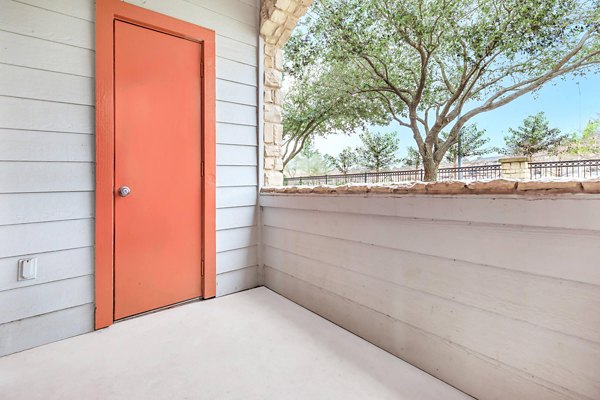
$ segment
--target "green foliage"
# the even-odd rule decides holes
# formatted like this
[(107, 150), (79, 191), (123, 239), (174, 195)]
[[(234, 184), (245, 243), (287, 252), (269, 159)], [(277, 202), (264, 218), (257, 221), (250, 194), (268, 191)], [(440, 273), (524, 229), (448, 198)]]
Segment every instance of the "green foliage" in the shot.
[(357, 96), (339, 83), (346, 71), (342, 64), (334, 62), (324, 63), (316, 61), (306, 46), (301, 29), (297, 29), (285, 47), (286, 61), (284, 67), (284, 93), (282, 109), (283, 120), (284, 166), (301, 151), (309, 140), (319, 136), (323, 137), (330, 134), (351, 133), (358, 129), (363, 129), (369, 124), (381, 125), (389, 123), (389, 118), (381, 106), (367, 96)]
[(558, 149), (560, 145), (565, 143), (567, 136), (562, 134), (560, 130), (556, 128), (550, 128), (549, 123), (544, 113), (540, 113), (527, 117), (523, 122), (522, 126), (516, 129), (509, 128), (509, 135), (504, 138), (506, 146), (505, 150), (508, 154), (529, 156), (530, 157), (541, 152), (552, 152)]
[(407, 166), (412, 167), (415, 169), (419, 169), (421, 165), (421, 156), (418, 150), (410, 145), (407, 150), (407, 155), (406, 157), (402, 159), (403, 163)]
[(351, 168), (355, 167), (357, 162), (357, 154), (349, 147), (347, 147), (339, 153), (337, 157), (333, 157), (329, 155), (325, 155), (326, 158), (333, 167), (340, 172), (345, 175), (349, 172)]
[[(456, 144), (458, 132), (475, 116), (501, 107), (559, 77), (596, 72), (600, 64), (600, 8), (595, 0), (317, 0), (308, 17), (304, 19), (299, 32), (302, 50), (296, 61), (299, 66), (325, 66), (336, 70), (328, 78), (337, 89), (356, 95), (352, 98), (376, 109), (383, 108), (391, 118), (411, 131), (424, 164), (426, 180), (435, 180), (438, 166), (448, 151)], [(449, 133), (442, 137), (443, 130)]]
[[(461, 154), (463, 158), (479, 156), (493, 152), (492, 148), (485, 147), (490, 140), (486, 135), (486, 129), (478, 129), (476, 124), (474, 123), (465, 126), (460, 132), (461, 142)], [(446, 155), (446, 160), (455, 164), (458, 162), (458, 143), (457, 143), (449, 148), (448, 152)], [(449, 135), (447, 132), (442, 132), (441, 137), (444, 141), (448, 139)]]
[(314, 149), (311, 142), (310, 141), (294, 159), (287, 163), (284, 170), (286, 176), (304, 176), (323, 175), (329, 173), (333, 168), (326, 155), (321, 154), (319, 151)]
[(581, 135), (574, 133), (568, 140), (565, 152), (569, 154), (581, 156), (590, 155), (596, 155), (600, 154), (600, 118), (596, 118), (587, 122), (587, 124)]
[(379, 172), (384, 169), (388, 169), (400, 160), (395, 156), (399, 148), (399, 140), (396, 133), (372, 133), (365, 131), (359, 135), (363, 145), (357, 149), (358, 159), (360, 164), (369, 170)]

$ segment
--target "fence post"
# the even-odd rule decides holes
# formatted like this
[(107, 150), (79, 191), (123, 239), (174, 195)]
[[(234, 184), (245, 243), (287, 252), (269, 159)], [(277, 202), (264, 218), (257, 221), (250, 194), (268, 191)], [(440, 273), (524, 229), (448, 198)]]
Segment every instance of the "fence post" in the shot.
[(328, 176), (326, 173), (325, 178), (325, 183), (327, 186), (328, 182)]
[(507, 158), (503, 158), (498, 160), (501, 165), (500, 177), (508, 179), (530, 179), (529, 166), (528, 166), (530, 160), (526, 157), (511, 157)]
[(366, 185), (367, 181), (367, 172), (365, 172), (364, 175), (364, 182)]

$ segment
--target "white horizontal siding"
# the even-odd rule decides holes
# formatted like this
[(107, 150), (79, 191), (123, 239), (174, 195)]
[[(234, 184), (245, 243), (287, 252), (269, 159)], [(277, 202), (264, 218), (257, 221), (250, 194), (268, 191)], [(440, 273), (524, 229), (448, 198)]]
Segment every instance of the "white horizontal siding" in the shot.
[(253, 106), (256, 106), (257, 103), (256, 86), (252, 85), (242, 84), (241, 83), (218, 79), (216, 87), (216, 94), (217, 100), (227, 102)]
[(216, 209), (216, 220), (217, 230), (234, 229), (242, 227), (251, 227), (257, 225), (257, 206), (247, 206), (245, 207), (222, 208)]
[(22, 193), (0, 194), (0, 225), (22, 224), (29, 223), (92, 218), (94, 213), (94, 192), (65, 192), (43, 193)]
[(0, 193), (31, 192), (79, 191), (89, 191), (94, 189), (94, 164), (83, 162), (12, 162), (2, 162), (0, 170)]
[[(93, 330), (94, 219), (95, 153), (94, 34), (95, 3), (91, 0), (0, 0), (0, 149), (0, 305), (10, 301), (10, 307), (0, 309), (0, 355), (6, 354)], [(144, 7), (215, 30), (217, 58), (217, 174), (218, 178), (217, 205), (219, 295), (255, 286), (257, 279), (257, 133), (258, 7), (253, 0), (243, 1), (178, 0), (174, 1), (133, 1)], [(38, 257), (38, 278), (28, 281), (17, 281), (17, 261), (25, 257)]]
[(57, 161), (90, 162), (94, 162), (95, 140), (94, 135), (57, 132), (8, 129), (0, 129), (0, 140), (3, 144), (0, 148), (0, 161)]
[(240, 187), (220, 187), (216, 189), (217, 205), (218, 208), (235, 207), (255, 205), (257, 204), (257, 197), (258, 195), (256, 186), (242, 186)]
[(217, 231), (216, 236), (216, 243), (217, 253), (238, 249), (251, 247), (258, 244), (257, 227), (244, 227), (242, 228), (237, 228)]
[(217, 269), (220, 273), (224, 273), (257, 265), (257, 261), (258, 245), (252, 245), (252, 246), (220, 252), (217, 261)]
[[(13, 290), (7, 290), (0, 292), (0, 304), (3, 304), (2, 314), (0, 316), (0, 324), (14, 321), (64, 309), (93, 302), (94, 284), (93, 274), (85, 276), (56, 281), (41, 285), (23, 287)], [(44, 302), (39, 300), (44, 298)]]
[(95, 109), (91, 106), (26, 99), (14, 97), (0, 96), (0, 128), (36, 130), (62, 132), (83, 133), (93, 133), (94, 127), (94, 117)]
[(0, 60), (1, 63), (63, 73), (71, 74), (86, 77), (94, 77), (94, 51), (62, 44), (33, 37), (25, 36), (2, 31), (0, 26)]
[(217, 277), (216, 296), (222, 296), (248, 289), (254, 288), (258, 286), (258, 267), (256, 266), (240, 269), (233, 271), (220, 274)]
[(0, 9), (2, 9), (0, 16), (0, 29), (10, 32), (26, 36), (30, 36), (68, 45), (88, 49), (94, 49), (94, 25), (92, 22), (50, 11), (37, 7), (11, 0), (0, 0)]
[(89, 2), (78, 0), (17, 0), (18, 2), (38, 7), (47, 10), (59, 13), (93, 22), (95, 19), (95, 11), (94, 7), (90, 7)]
[(480, 400), (495, 399), (526, 400), (536, 399), (553, 400), (564, 400), (576, 398), (558, 392), (542, 385), (532, 385), (530, 377), (517, 374), (510, 370), (499, 368), (497, 363), (477, 356), (464, 356), (470, 351), (460, 346), (366, 307), (357, 302), (342, 297), (323, 289), (321, 285), (312, 285), (265, 265), (265, 280), (266, 286), (297, 303), (384, 349), (399, 356), (404, 360), (446, 382), (455, 385), (460, 382), (459, 389)]
[(94, 106), (95, 102), (94, 91), (94, 79), (92, 78), (41, 70), (18, 66), (0, 64), (0, 95), (4, 95), (16, 97), (76, 104), (83, 105)]
[[(405, 219), (401, 218), (393, 219), (399, 223), (395, 225), (388, 224), (390, 217), (378, 215), (349, 214), (322, 212), (317, 213), (298, 210), (285, 210), (274, 208), (264, 215), (264, 225), (295, 229), (301, 225), (306, 232), (369, 244), (376, 237), (380, 246), (432, 255), (449, 259), (457, 259), (478, 264), (600, 285), (600, 269), (589, 267), (597, 262), (600, 251), (600, 231), (595, 232), (518, 226), (483, 224), (437, 220)], [(450, 241), (450, 237), (460, 237), (461, 241)], [(567, 269), (565, 254), (570, 255)]]
[(600, 307), (600, 284), (597, 263), (600, 258), (600, 226), (583, 218), (584, 214), (591, 218), (598, 213), (600, 206), (597, 196), (538, 198), (490, 198), (455, 196), (444, 200), (430, 196), (377, 197), (363, 198), (356, 196), (266, 196), (260, 196), (263, 209), (263, 259), (266, 285), (466, 392), (480, 399), (579, 398), (591, 399), (600, 397), (600, 381), (596, 372), (600, 367), (600, 318), (595, 311)]
[(18, 256), (5, 258), (0, 258), (0, 291), (19, 288), (27, 286), (39, 285), (54, 281), (62, 280), (82, 276), (94, 274), (93, 264), (94, 254), (94, 250), (92, 246), (86, 247), (40, 253), (35, 254), (38, 259), (37, 279), (29, 280), (16, 280), (16, 270), (15, 266), (20, 258), (28, 258), (34, 254), (24, 254)]
[(83, 305), (77, 306), (49, 313), (0, 325), (0, 356), (5, 355), (89, 332), (94, 329), (93, 321), (94, 315), (94, 304), (90, 303)]
[(236, 12), (251, 12), (258, 21), (258, 13), (256, 9), (249, 8), (244, 11), (236, 6), (241, 3), (236, 0), (231, 0), (215, 2), (211, 0), (203, 1), (203, 6), (197, 5), (185, 0), (174, 0), (166, 2), (161, 0), (129, 0), (126, 2), (136, 5), (167, 15), (201, 26), (214, 30), (220, 36), (226, 37), (250, 45), (256, 46), (258, 39), (258, 30), (257, 26), (241, 22), (237, 19), (221, 13), (222, 7), (219, 11), (214, 9), (219, 7), (218, 3), (233, 3), (232, 9), (236, 10)]
[(233, 145), (217, 144), (216, 152), (217, 166), (250, 166), (257, 167), (257, 146), (247, 146)]
[[(76, 220), (69, 220), (49, 222), (25, 224), (0, 226), (0, 258), (9, 257), (27, 254), (31, 254), (91, 246), (94, 244), (93, 235), (94, 226), (92, 219), (80, 219)], [(16, 264), (15, 266), (15, 278), (16, 276)]]
[(217, 123), (217, 143), (222, 144), (231, 144), (246, 145), (257, 146), (256, 128), (253, 126), (236, 125), (224, 123)]

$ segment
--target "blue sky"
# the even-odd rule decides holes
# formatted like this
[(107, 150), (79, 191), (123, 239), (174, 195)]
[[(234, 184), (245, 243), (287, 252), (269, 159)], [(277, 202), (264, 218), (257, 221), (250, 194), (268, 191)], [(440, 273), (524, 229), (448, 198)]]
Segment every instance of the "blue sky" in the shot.
[[(502, 147), (509, 128), (517, 128), (527, 116), (544, 111), (552, 126), (560, 129), (565, 133), (572, 133), (584, 128), (588, 120), (600, 116), (600, 74), (576, 78), (568, 77), (564, 80), (557, 80), (546, 85), (537, 93), (524, 96), (498, 109), (478, 116), (471, 121), (478, 123), (478, 127), (486, 129), (490, 142), (489, 146)], [(351, 135), (332, 135), (326, 138), (316, 138), (315, 147), (320, 151), (334, 156), (347, 146), (356, 147), (361, 144), (357, 134)], [(415, 145), (410, 130), (393, 123), (385, 127), (374, 127), (373, 130), (382, 132), (398, 131), (401, 148), (399, 157), (405, 156), (407, 146)]]

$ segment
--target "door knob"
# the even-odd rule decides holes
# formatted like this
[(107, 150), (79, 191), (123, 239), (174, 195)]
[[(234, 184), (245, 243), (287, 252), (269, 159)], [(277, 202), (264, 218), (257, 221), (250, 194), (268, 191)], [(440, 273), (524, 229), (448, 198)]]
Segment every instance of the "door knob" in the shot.
[(118, 192), (121, 197), (125, 197), (129, 195), (131, 193), (131, 189), (130, 188), (126, 186), (123, 186), (119, 188)]

